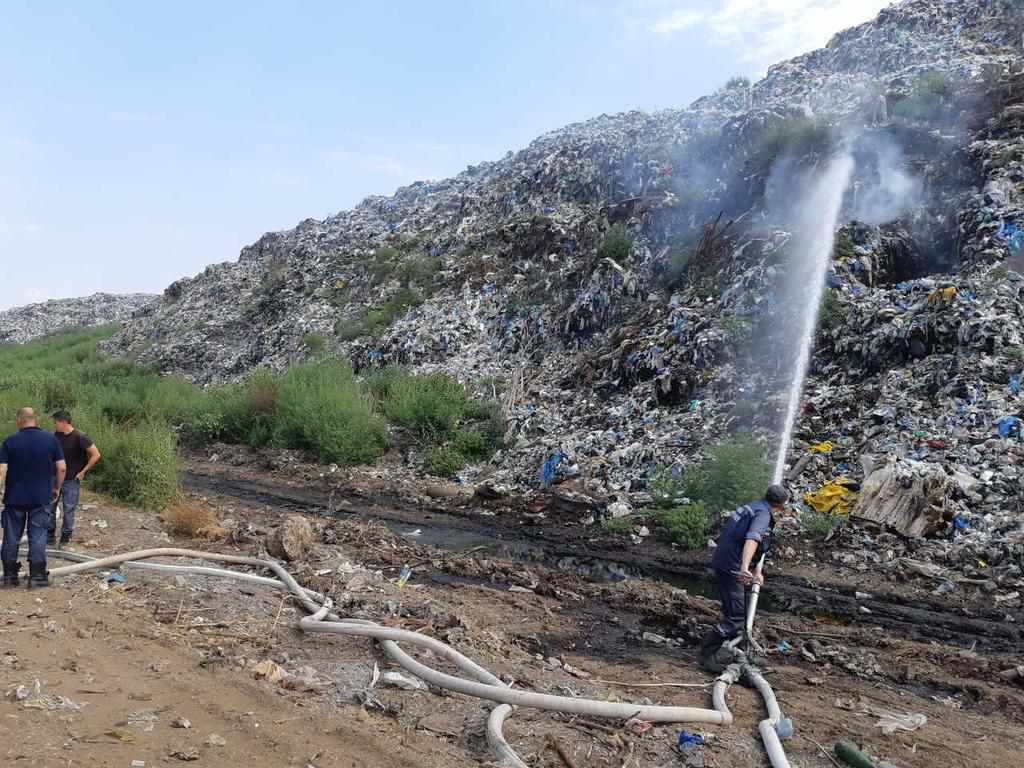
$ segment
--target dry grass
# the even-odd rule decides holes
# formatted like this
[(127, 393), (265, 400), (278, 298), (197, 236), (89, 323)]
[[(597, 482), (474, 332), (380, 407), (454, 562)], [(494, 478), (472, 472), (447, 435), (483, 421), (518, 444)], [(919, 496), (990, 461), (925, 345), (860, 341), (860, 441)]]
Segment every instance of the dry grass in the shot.
[(170, 507), (161, 514), (161, 518), (173, 534), (195, 538), (217, 539), (226, 536), (227, 531), (219, 523), (218, 519), (209, 508), (194, 503), (184, 502)]

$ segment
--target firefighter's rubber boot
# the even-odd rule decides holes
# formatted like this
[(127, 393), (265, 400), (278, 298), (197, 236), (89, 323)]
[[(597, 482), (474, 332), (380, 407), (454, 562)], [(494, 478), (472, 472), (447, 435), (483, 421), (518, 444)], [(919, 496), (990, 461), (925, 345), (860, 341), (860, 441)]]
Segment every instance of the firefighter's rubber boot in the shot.
[(9, 562), (4, 561), (3, 564), (3, 587), (14, 587), (19, 585), (19, 572), (21, 567), (21, 563), (17, 561)]
[(28, 587), (46, 587), (50, 584), (46, 567), (46, 561), (41, 562), (30, 562), (30, 576), (28, 582)]

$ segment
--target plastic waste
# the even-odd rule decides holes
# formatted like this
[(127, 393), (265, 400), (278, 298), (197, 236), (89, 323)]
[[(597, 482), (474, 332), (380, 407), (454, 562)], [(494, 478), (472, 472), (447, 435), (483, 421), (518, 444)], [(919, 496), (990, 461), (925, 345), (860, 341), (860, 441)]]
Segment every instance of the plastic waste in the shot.
[(399, 672), (389, 671), (381, 674), (381, 681), (388, 685), (404, 690), (412, 691), (425, 689), (426, 685), (420, 680), (403, 675)]
[(705, 745), (706, 741), (703, 735), (697, 734), (692, 734), (684, 730), (679, 733), (678, 740), (678, 746), (684, 751), (688, 751)]
[(401, 570), (396, 585), (399, 589), (404, 588), (412, 574), (412, 568), (406, 565)]
[(842, 741), (835, 745), (834, 750), (837, 758), (852, 768), (876, 768), (874, 762), (863, 752), (850, 742)]
[(1015, 434), (1019, 434), (1021, 421), (1017, 416), (1006, 416), (999, 420), (997, 427), (1000, 437), (1007, 438)]
[(816, 511), (825, 514), (832, 514), (844, 516), (848, 515), (853, 504), (856, 500), (858, 494), (849, 486), (853, 485), (853, 481), (846, 477), (840, 477), (827, 483), (816, 491), (804, 493), (804, 501)]

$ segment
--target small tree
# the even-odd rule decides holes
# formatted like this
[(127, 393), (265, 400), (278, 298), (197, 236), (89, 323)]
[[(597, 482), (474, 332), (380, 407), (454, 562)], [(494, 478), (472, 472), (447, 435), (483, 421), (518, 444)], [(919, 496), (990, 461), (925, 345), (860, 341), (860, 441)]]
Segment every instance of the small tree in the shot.
[(633, 242), (633, 237), (624, 225), (619, 224), (610, 228), (598, 248), (598, 257), (611, 259), (617, 263), (628, 259), (632, 250)]
[(659, 514), (659, 522), (664, 528), (670, 540), (685, 549), (699, 549), (705, 547), (713, 526), (711, 518), (703, 504), (698, 503), (667, 510)]
[(710, 449), (706, 460), (688, 470), (684, 475), (684, 489), (688, 498), (695, 502), (701, 502), (711, 514), (716, 515), (762, 497), (771, 479), (771, 467), (760, 444), (751, 440), (734, 437), (719, 443)]

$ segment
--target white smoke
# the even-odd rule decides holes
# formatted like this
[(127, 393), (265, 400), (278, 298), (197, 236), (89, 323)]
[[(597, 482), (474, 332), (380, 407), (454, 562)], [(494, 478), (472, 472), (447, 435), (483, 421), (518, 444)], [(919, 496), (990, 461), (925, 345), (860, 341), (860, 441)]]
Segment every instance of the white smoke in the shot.
[(876, 135), (869, 136), (861, 135), (856, 142), (858, 166), (854, 183), (852, 217), (860, 221), (876, 226), (893, 221), (923, 202), (923, 184), (920, 178), (908, 172), (906, 159), (901, 149), (889, 138)]

